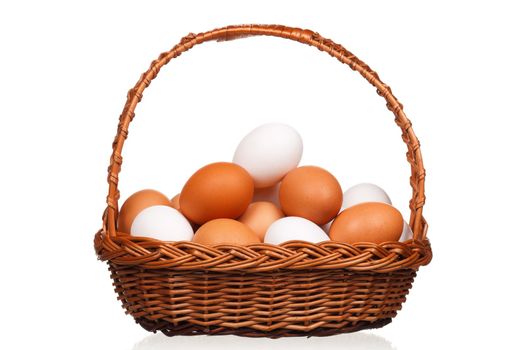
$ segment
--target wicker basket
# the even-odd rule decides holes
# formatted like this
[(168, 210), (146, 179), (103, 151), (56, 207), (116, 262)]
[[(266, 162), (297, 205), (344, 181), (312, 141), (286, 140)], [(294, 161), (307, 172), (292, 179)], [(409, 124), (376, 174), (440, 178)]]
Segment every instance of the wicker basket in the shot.
[[(240, 25), (226, 27), (199, 34), (189, 34), (171, 50), (160, 55), (130, 91), (119, 122), (108, 172), (109, 193), (103, 219), (103, 228), (95, 234), (94, 245), (99, 259), (108, 262), (114, 286), (123, 307), (141, 326), (150, 331), (161, 331), (167, 335), (231, 334), (250, 337), (323, 336), (385, 326), (390, 322), (404, 302), (419, 267), (428, 264), (432, 257), (431, 247), (426, 237), (427, 225), (422, 215), (425, 175), (418, 141), (400, 103), (373, 70), (346, 49), (312, 31), (276, 25)], [(407, 158), (411, 166), (410, 182), (413, 192), (410, 202), (411, 215), (409, 223), (413, 231), (413, 239), (405, 242), (386, 242), (382, 244), (349, 244), (332, 241), (315, 244), (299, 241), (291, 241), (282, 245), (254, 244), (246, 247), (236, 246), (221, 246), (213, 248), (191, 242), (168, 243), (148, 238), (133, 237), (116, 231), (119, 198), (118, 179), (122, 160), (121, 153), (136, 106), (140, 102), (143, 92), (166, 63), (198, 44), (212, 40), (223, 41), (255, 35), (277, 36), (313, 46), (329, 54), (359, 73), (386, 99), (388, 109), (394, 113), (396, 124), (402, 129), (402, 138), (408, 147)]]

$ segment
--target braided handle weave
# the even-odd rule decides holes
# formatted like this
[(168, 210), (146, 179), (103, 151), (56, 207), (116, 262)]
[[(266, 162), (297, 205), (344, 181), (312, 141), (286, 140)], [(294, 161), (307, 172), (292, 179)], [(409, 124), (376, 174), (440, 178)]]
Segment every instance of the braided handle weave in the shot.
[(313, 31), (279, 25), (236, 25), (221, 28), (198, 34), (190, 34), (182, 38), (180, 42), (169, 51), (161, 54), (157, 59), (152, 62), (149, 69), (144, 73), (136, 84), (128, 93), (126, 103), (120, 117), (116, 136), (113, 142), (113, 151), (108, 169), (108, 176), (109, 190), (107, 198), (107, 206), (103, 219), (103, 224), (111, 236), (115, 236), (119, 194), (118, 185), (118, 175), (120, 171), (122, 162), (121, 152), (128, 133), (128, 127), (135, 115), (135, 108), (141, 100), (144, 91), (159, 72), (161, 68), (173, 59), (198, 44), (212, 40), (223, 41), (258, 35), (281, 37), (292, 40), (315, 47), (329, 54), (359, 73), (372, 85), (377, 89), (377, 93), (385, 99), (387, 108), (394, 113), (396, 124), (402, 129), (402, 138), (408, 148), (407, 159), (411, 167), (410, 183), (412, 188), (412, 197), (410, 201), (411, 216), (409, 224), (413, 231), (413, 239), (420, 240), (426, 237), (427, 226), (426, 222), (422, 216), (422, 212), (425, 201), (424, 186), (425, 175), (419, 142), (413, 131), (411, 123), (406, 116), (403, 110), (403, 106), (392, 93), (390, 87), (381, 81), (378, 75), (367, 65), (340, 45), (319, 35)]

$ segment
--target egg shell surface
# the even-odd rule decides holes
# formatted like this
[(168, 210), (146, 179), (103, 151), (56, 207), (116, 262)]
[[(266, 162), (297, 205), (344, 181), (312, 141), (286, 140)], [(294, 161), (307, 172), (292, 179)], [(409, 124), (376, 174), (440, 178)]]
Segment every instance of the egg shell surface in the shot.
[(389, 204), (377, 202), (367, 202), (355, 205), (341, 212), (336, 218), (330, 228), (329, 236), (334, 240), (348, 243), (369, 242), (378, 244), (389, 241), (398, 241), (403, 230), (403, 219), (401, 213), (395, 208)]
[(327, 223), (337, 215), (341, 207), (343, 195), (342, 190), (338, 181), (331, 173), (322, 168), (314, 166), (302, 166), (289, 172), (282, 181), (280, 187), (279, 195), (281, 207), (284, 213), (288, 216), (296, 216), (305, 218), (319, 225), (323, 225)]
[(357, 204), (365, 202), (379, 202), (386, 203), (391, 205), (392, 204), (391, 200), (385, 191), (380, 187), (374, 184), (368, 183), (362, 183), (353, 186), (344, 192), (343, 197), (342, 210), (350, 207)]
[(285, 242), (293, 240), (298, 240), (307, 241), (313, 243), (317, 243), (330, 240), (327, 234), (316, 224), (304, 218), (300, 217), (289, 216), (279, 219), (270, 225), (264, 237), (264, 243), (278, 245)]
[(236, 150), (233, 158), (233, 162), (243, 167), (250, 173), (254, 180), (255, 188), (263, 188), (272, 186), (279, 182), (288, 172), (297, 167), (301, 159), (303, 151), (303, 143), (300, 135), (295, 129), (288, 125), (280, 123), (269, 123), (260, 126), (254, 129), (243, 138)]
[(219, 162), (207, 165), (198, 170), (188, 179), (181, 192), (179, 199), (180, 209), (185, 216), (191, 221), (198, 224), (203, 224), (208, 221), (219, 218), (237, 218), (243, 214), (252, 200), (254, 190), (254, 186), (252, 178), (246, 170), (236, 164), (224, 162)]
[(257, 202), (251, 203), (245, 212), (238, 220), (248, 226), (257, 234), (261, 241), (263, 241), (266, 232), (270, 225), (277, 220), (284, 217), (283, 213), (277, 206), (270, 202), (260, 201), (262, 202)]
[(179, 211), (169, 206), (159, 205), (146, 208), (139, 213), (134, 220), (131, 227), (131, 235), (135, 236), (148, 237), (164, 241), (190, 241), (193, 236), (193, 230), (190, 223), (187, 220)]
[(119, 232), (130, 233), (131, 231), (131, 226), (133, 221), (142, 210), (150, 206), (161, 205), (170, 206), (170, 200), (165, 195), (158, 191), (151, 189), (145, 189), (140, 191), (136, 192), (126, 199), (119, 211), (117, 228)]
[(261, 243), (261, 241), (257, 235), (246, 225), (236, 220), (220, 218), (209, 221), (201, 226), (194, 235), (193, 240), (194, 242), (209, 246), (226, 245), (236, 245), (243, 246), (255, 243)]

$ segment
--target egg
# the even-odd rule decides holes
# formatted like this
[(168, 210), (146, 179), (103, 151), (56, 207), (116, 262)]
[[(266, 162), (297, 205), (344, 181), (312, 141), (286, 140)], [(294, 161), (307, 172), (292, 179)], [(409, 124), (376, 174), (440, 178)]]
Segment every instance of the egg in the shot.
[(398, 241), (403, 229), (403, 219), (401, 213), (395, 208), (389, 204), (377, 202), (365, 202), (346, 209), (337, 216), (330, 228), (329, 236), (332, 240), (349, 243), (366, 242), (377, 243), (377, 244), (389, 241)]
[(180, 194), (178, 194), (175, 196), (170, 200), (171, 204), (172, 207), (178, 210), (180, 210), (180, 205), (179, 200)]
[(291, 171), (285, 176), (280, 185), (279, 197), (282, 210), (288, 216), (297, 216), (305, 218), (319, 225), (323, 225), (327, 223), (337, 215), (341, 207), (343, 196), (341, 187), (336, 178), (329, 172), (319, 167), (313, 166), (302, 166)]
[(236, 150), (233, 158), (233, 162), (245, 168), (253, 177), (256, 188), (264, 188), (272, 186), (279, 182), (288, 172), (297, 167), (301, 159), (303, 151), (303, 145), (301, 137), (295, 129), (288, 125), (280, 123), (268, 123), (260, 126), (253, 130), (242, 139)]
[(246, 225), (238, 221), (231, 219), (220, 218), (209, 221), (201, 226), (194, 235), (193, 240), (194, 242), (209, 246), (226, 245), (238, 245), (243, 246), (255, 243), (261, 243), (261, 241), (255, 232), (254, 232)]
[[(391, 201), (389, 197), (383, 189), (376, 185), (368, 183), (363, 183), (354, 186), (345, 191), (343, 195), (343, 202), (341, 207), (340, 212), (354, 205), (365, 202), (381, 202), (386, 203), (392, 205)], [(332, 220), (321, 227), (328, 234), (333, 220)]]
[(413, 238), (413, 234), (412, 230), (409, 225), (405, 220), (402, 233), (400, 238), (399, 241), (402, 242), (409, 240), (410, 240)]
[(120, 209), (118, 216), (118, 223), (117, 227), (119, 232), (130, 233), (132, 223), (136, 216), (145, 208), (156, 205), (170, 205), (170, 200), (163, 194), (157, 191), (150, 189), (146, 189), (137, 192), (128, 197)]
[(253, 180), (247, 171), (238, 165), (232, 163), (222, 162), (208, 164), (195, 172), (188, 180), (184, 186), (179, 197), (180, 209), (185, 216), (194, 223), (201, 224), (217, 218), (237, 218), (243, 214), (252, 200), (254, 189)]
[(279, 197), (279, 191), (280, 183), (277, 184), (269, 187), (263, 188), (255, 188), (255, 189), (252, 201), (253, 202), (265, 201), (270, 202), (278, 206), (280, 206)]
[(328, 236), (319, 226), (312, 222), (301, 217), (290, 216), (279, 219), (270, 225), (264, 237), (264, 243), (278, 245), (285, 242), (293, 240), (300, 240), (313, 243), (317, 243), (330, 240)]
[(251, 203), (245, 212), (238, 220), (239, 221), (245, 224), (253, 230), (257, 234), (259, 238), (263, 241), (266, 232), (270, 225), (277, 220), (285, 216), (283, 213), (277, 206), (270, 202), (260, 201), (262, 202), (257, 202)]
[(381, 202), (386, 203), (391, 205), (392, 203), (389, 197), (385, 191), (380, 187), (374, 184), (368, 183), (361, 183), (353, 186), (344, 192), (343, 197), (342, 209), (345, 209), (357, 204), (365, 202)]
[(159, 205), (155, 205), (144, 209), (134, 219), (131, 226), (131, 235), (136, 236), (155, 238), (156, 239), (166, 241), (188, 241), (192, 239), (193, 235), (193, 230), (190, 223), (187, 220), (179, 211), (169, 206)]

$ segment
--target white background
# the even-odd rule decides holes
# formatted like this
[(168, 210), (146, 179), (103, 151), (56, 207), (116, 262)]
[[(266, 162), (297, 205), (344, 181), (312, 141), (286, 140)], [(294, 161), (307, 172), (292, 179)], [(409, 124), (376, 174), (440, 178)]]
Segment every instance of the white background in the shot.
[[(334, 349), (364, 348), (368, 349), (525, 348), (525, 247), (527, 242), (526, 169), (526, 11), (519, 1), (474, 2), (442, 1), (433, 5), (420, 2), (268, 1), (116, 2), (20, 1), (0, 4), (0, 216), (1, 254), (0, 323), (2, 348), (155, 349), (269, 348), (308, 349), (325, 346)], [(403, 104), (419, 138), (427, 172), (425, 211), (435, 259), (421, 270), (400, 314), (384, 329), (326, 338), (265, 340), (224, 337), (177, 337), (151, 336), (125, 315), (116, 299), (105, 264), (96, 260), (92, 237), (101, 224), (107, 191), (106, 172), (117, 122), (127, 91), (158, 54), (172, 47), (185, 34), (238, 23), (276, 23), (309, 28), (340, 43), (377, 70)], [(144, 95), (125, 146), (120, 186), (123, 199), (136, 190), (153, 187), (171, 196), (178, 193), (186, 178), (197, 168), (212, 161), (229, 161), (240, 138), (263, 122), (280, 121), (293, 125), (303, 136), (305, 148), (302, 164), (317, 164), (335, 173), (344, 188), (359, 182), (374, 182), (385, 188), (407, 219), (410, 194), (405, 148), (392, 116), (372, 87), (356, 73), (315, 48), (276, 38), (251, 38), (230, 42), (201, 44), (165, 68)]]

